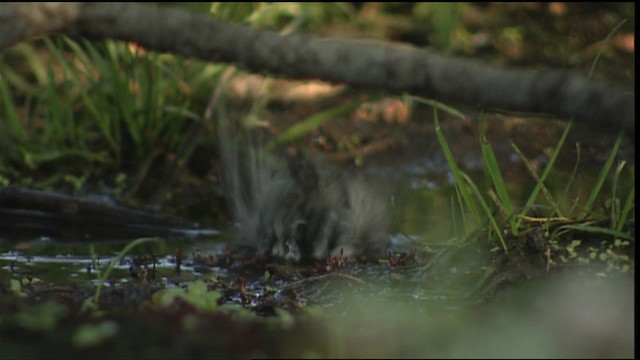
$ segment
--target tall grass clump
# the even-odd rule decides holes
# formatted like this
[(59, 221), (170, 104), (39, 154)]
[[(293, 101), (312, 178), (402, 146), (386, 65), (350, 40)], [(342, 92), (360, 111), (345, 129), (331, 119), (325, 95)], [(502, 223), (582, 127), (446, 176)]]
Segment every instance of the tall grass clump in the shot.
[(175, 151), (183, 140), (184, 131), (201, 118), (191, 111), (190, 89), (182, 83), (185, 71), (174, 56), (150, 53), (132, 44), (108, 41), (96, 44), (85, 40), (77, 42), (63, 36), (54, 36), (35, 43), (23, 44), (18, 48), (18, 56), (26, 59), (36, 79), (31, 84), (28, 73), (24, 75), (10, 71), (11, 59), (0, 62), (0, 95), (3, 105), (0, 115), (3, 119), (2, 139), (9, 159), (13, 164), (35, 170), (43, 166), (69, 163), (104, 166), (116, 169), (134, 167), (162, 147), (167, 152)]

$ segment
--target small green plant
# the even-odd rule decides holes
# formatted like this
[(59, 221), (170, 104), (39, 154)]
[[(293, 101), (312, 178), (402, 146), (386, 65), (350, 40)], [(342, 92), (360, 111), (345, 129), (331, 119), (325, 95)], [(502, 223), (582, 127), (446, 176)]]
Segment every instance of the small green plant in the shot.
[[(472, 214), (476, 224), (481, 224), (488, 220), (490, 227), (493, 231), (489, 232), (490, 237), (495, 234), (497, 236), (504, 251), (507, 252), (508, 248), (502, 235), (502, 232), (494, 215), (492, 210), (485, 200), (481, 192), (470, 177), (459, 169), (444, 135), (441, 130), (438, 118), (438, 108), (434, 106), (434, 119), (435, 129), (437, 137), (446, 159), (455, 179), (455, 184), (457, 192), (463, 200), (466, 207)], [(502, 180), (502, 176), (493, 174), (493, 178)], [(490, 156), (491, 153), (487, 151), (482, 156)], [(490, 167), (485, 170), (490, 173), (492, 170)], [(490, 163), (486, 158), (484, 164)], [(465, 232), (469, 230), (465, 224)], [(502, 182), (500, 186), (505, 186)], [(475, 200), (471, 195), (475, 195)], [(478, 209), (482, 209), (482, 212)]]
[(15, 294), (20, 297), (26, 297), (27, 293), (22, 289), (22, 285), (20, 281), (16, 279), (10, 279), (10, 290)]
[[(0, 55), (0, 114), (1, 172), (12, 179), (22, 177), (25, 173), (46, 169), (37, 173), (33, 186), (54, 186), (64, 178), (50, 172), (72, 173), (75, 179), (86, 178), (89, 183), (105, 174), (126, 173), (132, 189), (138, 189), (155, 169), (163, 155), (177, 168), (188, 162), (195, 148), (207, 139), (204, 135), (213, 135), (213, 127), (201, 117), (203, 105), (220, 78), (233, 65), (204, 63), (171, 55), (152, 52), (132, 43), (113, 41), (92, 42), (85, 40), (73, 40), (64, 36), (52, 36), (19, 45)], [(349, 4), (320, 4), (214, 3), (183, 6), (226, 20), (279, 29), (285, 34), (353, 16), (356, 10)], [(309, 131), (309, 127), (359, 105), (351, 104), (345, 109), (329, 109), (330, 114), (321, 113), (286, 131), (276, 142), (288, 141)], [(252, 113), (270, 104), (269, 87), (265, 85), (262, 94), (252, 107)]]
[[(463, 213), (471, 214), (472, 224), (463, 218), (464, 233), (457, 229), (457, 219), (453, 220), (456, 237), (470, 235), (470, 226), (480, 226), (488, 239), (498, 239), (503, 251), (507, 252), (510, 247), (504, 235), (510, 234), (509, 241), (524, 242), (527, 235), (535, 228), (541, 229), (542, 239), (547, 249), (547, 269), (557, 264), (558, 258), (563, 265), (573, 260), (584, 265), (596, 259), (606, 264), (606, 272), (617, 271), (627, 271), (632, 264), (626, 247), (635, 237), (628, 229), (630, 212), (634, 205), (634, 185), (625, 200), (624, 205), (620, 207), (621, 201), (616, 196), (619, 190), (625, 163), (621, 161), (612, 173), (611, 169), (622, 138), (618, 138), (590, 193), (589, 197), (578, 214), (573, 212), (579, 202), (577, 198), (573, 202), (570, 213), (564, 213), (561, 205), (546, 187), (545, 182), (553, 172), (553, 166), (559, 155), (571, 126), (571, 122), (567, 125), (546, 166), (542, 171), (542, 175), (538, 175), (533, 166), (516, 145), (512, 143), (513, 150), (520, 156), (536, 183), (522, 208), (515, 209), (491, 146), (485, 139), (484, 132), (480, 133), (480, 142), (486, 186), (481, 190), (469, 176), (459, 169), (439, 125), (437, 107), (434, 107), (434, 122), (437, 136), (455, 180), (455, 186), (459, 206)], [(604, 201), (607, 205), (604, 212), (594, 210), (595, 205), (602, 196), (601, 190), (606, 179), (612, 175), (611, 196)], [(589, 247), (590, 256), (585, 254), (584, 241), (574, 236), (584, 236), (590, 243), (599, 238), (607, 238), (600, 247)], [(538, 204), (538, 194), (543, 194), (547, 204)], [(576, 177), (577, 165), (571, 174), (571, 178)], [(544, 209), (546, 214), (541, 217), (537, 213)], [(562, 195), (566, 198), (568, 187)]]
[(114, 268), (119, 264), (123, 257), (136, 247), (142, 244), (150, 242), (159, 241), (160, 239), (156, 237), (151, 237), (147, 238), (139, 238), (126, 245), (118, 254), (115, 258), (112, 259), (104, 271), (101, 270), (97, 260), (97, 256), (93, 244), (90, 245), (90, 251), (93, 261), (93, 267), (97, 273), (98, 283), (93, 297), (89, 299), (89, 303), (85, 303), (85, 306), (96, 308), (100, 301), (100, 297), (104, 284), (109, 278)]
[(15, 320), (18, 325), (23, 328), (34, 331), (49, 331), (56, 328), (58, 322), (68, 314), (69, 310), (61, 304), (53, 300), (48, 300), (46, 302), (31, 306), (23, 309), (15, 315)]
[(218, 301), (223, 295), (217, 291), (209, 291), (206, 283), (202, 280), (196, 280), (188, 285), (186, 289), (178, 287), (162, 289), (154, 293), (152, 299), (153, 303), (161, 307), (167, 307), (174, 303), (177, 298), (189, 304), (198, 310), (207, 311), (213, 311), (217, 309), (218, 305)]
[(76, 330), (73, 335), (72, 341), (75, 347), (82, 348), (86, 348), (98, 345), (117, 334), (119, 329), (117, 323), (111, 320), (107, 320), (97, 324), (81, 324)]

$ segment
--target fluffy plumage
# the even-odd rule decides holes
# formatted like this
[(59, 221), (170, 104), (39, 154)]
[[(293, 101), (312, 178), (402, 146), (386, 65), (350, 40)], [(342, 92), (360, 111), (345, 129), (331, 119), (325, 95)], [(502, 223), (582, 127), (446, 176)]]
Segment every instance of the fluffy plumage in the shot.
[(389, 217), (386, 199), (362, 176), (350, 176), (340, 169), (316, 158), (283, 159), (259, 150), (250, 145), (240, 145), (238, 138), (223, 130), (220, 139), (224, 190), (241, 238), (244, 242), (257, 248), (263, 253), (293, 261), (321, 260), (330, 255), (360, 256), (365, 255), (374, 257), (383, 255), (387, 245), (387, 231)]

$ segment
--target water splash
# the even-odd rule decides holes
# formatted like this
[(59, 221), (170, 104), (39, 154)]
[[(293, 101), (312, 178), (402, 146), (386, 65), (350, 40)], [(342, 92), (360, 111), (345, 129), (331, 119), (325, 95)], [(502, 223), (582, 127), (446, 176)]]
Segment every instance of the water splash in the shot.
[(223, 187), (237, 226), (238, 234), (242, 241), (254, 246), (263, 253), (293, 261), (321, 260), (329, 256), (362, 256), (379, 256), (384, 253), (387, 243), (387, 230), (390, 218), (386, 199), (370, 180), (361, 175), (353, 176), (317, 157), (282, 158), (266, 152), (254, 144), (246, 131), (244, 138), (223, 121), (219, 128), (222, 164)]

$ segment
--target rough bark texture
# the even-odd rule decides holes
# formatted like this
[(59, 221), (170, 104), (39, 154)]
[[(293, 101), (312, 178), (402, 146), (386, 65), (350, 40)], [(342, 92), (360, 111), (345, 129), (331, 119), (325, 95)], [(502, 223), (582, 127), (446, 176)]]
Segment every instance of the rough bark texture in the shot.
[(635, 131), (635, 104), (633, 95), (627, 95), (605, 84), (589, 81), (584, 77), (569, 73), (556, 71), (537, 73), (528, 70), (498, 69), (474, 61), (446, 57), (430, 51), (408, 47), (335, 39), (319, 39), (301, 35), (282, 36), (273, 31), (255, 29), (220, 21), (211, 17), (180, 10), (125, 3), (41, 4), (3, 3), (0, 7), (0, 50), (31, 37), (56, 32), (93, 39), (115, 39), (133, 41), (149, 49), (216, 62), (232, 62), (254, 72), (267, 72), (275, 75), (297, 79), (319, 79), (371, 90), (383, 90), (395, 93), (405, 92), (444, 101), (463, 102), (480, 108), (553, 114), (562, 117), (569, 117), (613, 130)]

